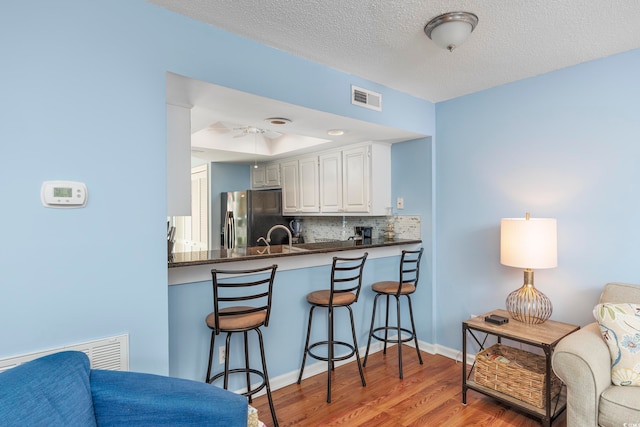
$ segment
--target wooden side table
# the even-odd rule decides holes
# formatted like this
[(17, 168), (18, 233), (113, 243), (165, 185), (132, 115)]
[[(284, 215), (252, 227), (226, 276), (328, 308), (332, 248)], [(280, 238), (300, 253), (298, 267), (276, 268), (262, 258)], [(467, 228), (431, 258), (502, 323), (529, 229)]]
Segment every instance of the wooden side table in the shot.
[[(551, 393), (551, 356), (554, 347), (562, 338), (579, 329), (579, 326), (550, 320), (538, 325), (530, 325), (514, 320), (506, 310), (496, 310), (462, 322), (463, 345), (462, 356), (462, 403), (466, 404), (466, 390), (471, 389), (518, 408), (540, 419), (545, 427), (549, 427), (553, 421), (566, 407), (566, 396), (561, 393), (552, 408)], [(546, 383), (545, 408), (539, 408), (500, 392), (476, 383), (471, 378), (475, 364), (467, 371), (466, 357), (467, 353), (467, 339), (470, 335), (480, 347), (479, 352), (485, 350), (484, 346), (489, 336), (496, 336), (499, 344), (503, 338), (541, 348), (544, 352), (546, 363)], [(501, 325), (492, 324), (484, 321), (485, 316), (495, 314), (509, 318), (509, 323)], [(476, 336), (478, 332), (485, 335), (482, 341)]]

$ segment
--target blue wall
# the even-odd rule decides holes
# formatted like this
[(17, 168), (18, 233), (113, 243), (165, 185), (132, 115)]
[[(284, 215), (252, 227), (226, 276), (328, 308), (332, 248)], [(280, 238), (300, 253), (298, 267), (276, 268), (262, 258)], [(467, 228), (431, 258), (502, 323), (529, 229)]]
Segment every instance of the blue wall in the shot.
[[(453, 348), (460, 348), (460, 320), (502, 305), (507, 293), (521, 284), (523, 272), (498, 264), (499, 218), (525, 215), (557, 217), (559, 233), (559, 267), (535, 272), (537, 286), (551, 297), (555, 307), (553, 318), (583, 324), (591, 320), (590, 311), (604, 283), (615, 280), (635, 282), (640, 229), (636, 226), (637, 194), (640, 122), (638, 118), (640, 51), (634, 51), (502, 86), (435, 105), (362, 79), (272, 49), (137, 0), (62, 0), (7, 0), (0, 7), (0, 39), (4, 65), (0, 69), (0, 188), (4, 197), (0, 217), (4, 237), (0, 250), (0, 324), (0, 357), (9, 356), (129, 332), (132, 370), (162, 373), (169, 372), (169, 305), (164, 237), (166, 224), (165, 75), (167, 71), (311, 108), (434, 136), (393, 147), (392, 197), (404, 196), (407, 214), (421, 214), (426, 247), (435, 237), (435, 260), (424, 260), (436, 279), (426, 281), (429, 287), (419, 299), (431, 312), (420, 313), (420, 339)], [(90, 191), (86, 209), (60, 210), (42, 208), (38, 195), (42, 181), (57, 179), (85, 181)], [(381, 113), (352, 106), (347, 98), (351, 83), (383, 94), (386, 109)], [(326, 277), (321, 269), (308, 271), (307, 285)], [(371, 263), (378, 276), (394, 268)], [(284, 290), (295, 281), (284, 274)], [(181, 288), (170, 291), (178, 299)], [(193, 288), (204, 293), (204, 284)]]
[(638, 140), (640, 129), (638, 102), (640, 98), (640, 50), (629, 52), (440, 103), (436, 107), (436, 223), (437, 343), (460, 349), (460, 320), (503, 306), (506, 295), (523, 284), (523, 270), (499, 265), (499, 224), (502, 217), (523, 217), (528, 210), (533, 217), (555, 217), (558, 221), (558, 268), (535, 271), (536, 287), (549, 296), (554, 306), (553, 319), (584, 325), (594, 320), (591, 313), (604, 284), (611, 281), (639, 282), (638, 269), (640, 229), (637, 218), (640, 202), (638, 195), (640, 147)]
[[(433, 136), (434, 104), (264, 46), (170, 12), (140, 0), (60, 0), (6, 0), (0, 7), (0, 49), (4, 55), (0, 72), (0, 118), (0, 187), (4, 197), (0, 217), (3, 230), (0, 258), (0, 343), (0, 358), (123, 333), (130, 334), (130, 369), (158, 373), (169, 372), (169, 308), (165, 243), (166, 215), (165, 76), (167, 71), (299, 105)], [(59, 210), (41, 207), (39, 192), (42, 181), (61, 179), (83, 181), (88, 185), (89, 201), (85, 209)], [(350, 105), (348, 95), (351, 83), (383, 93), (386, 109), (381, 113)]]
[[(404, 198), (404, 210), (393, 209), (398, 215), (419, 215), (421, 219), (421, 236), (424, 249), (419, 286), (413, 299), (416, 305), (415, 316), (416, 322), (419, 326), (418, 331), (419, 339), (429, 343), (435, 343), (433, 328), (435, 327), (434, 318), (435, 301), (433, 287), (434, 264), (432, 260), (433, 222), (433, 182), (432, 175), (433, 171), (432, 164), (433, 137), (400, 143), (392, 146), (392, 204), (398, 196)], [(435, 122), (435, 113), (432, 118)], [(429, 127), (434, 126), (434, 121)]]

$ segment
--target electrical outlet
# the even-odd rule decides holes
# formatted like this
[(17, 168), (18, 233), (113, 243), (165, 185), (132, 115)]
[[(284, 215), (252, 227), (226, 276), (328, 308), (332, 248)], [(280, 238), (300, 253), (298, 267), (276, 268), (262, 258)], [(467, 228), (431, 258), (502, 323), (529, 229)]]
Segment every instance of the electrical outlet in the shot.
[(222, 347), (219, 347), (219, 364), (223, 364), (225, 361), (226, 355), (224, 346), (220, 346)]
[(397, 197), (396, 206), (397, 209), (404, 209), (404, 201), (403, 197)]
[(476, 314), (471, 314), (470, 317), (472, 319), (476, 317), (478, 317), (478, 315)]

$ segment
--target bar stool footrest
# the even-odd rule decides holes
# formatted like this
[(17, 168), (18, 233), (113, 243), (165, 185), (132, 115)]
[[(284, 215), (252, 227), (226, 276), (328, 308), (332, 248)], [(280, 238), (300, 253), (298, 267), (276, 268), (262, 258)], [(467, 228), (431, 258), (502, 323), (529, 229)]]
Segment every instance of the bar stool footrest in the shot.
[(377, 327), (371, 331), (371, 336), (376, 339), (383, 342), (392, 343), (401, 343), (410, 341), (414, 339), (413, 331), (401, 327), (400, 331), (408, 335), (408, 337), (398, 339), (392, 338), (387, 338), (381, 337), (376, 335), (376, 332), (385, 331), (388, 333), (391, 332), (397, 332), (398, 328), (393, 326), (385, 327)]
[[(254, 388), (249, 392), (242, 393), (242, 395), (247, 396), (251, 396), (260, 391), (266, 387), (266, 380), (263, 372), (255, 369), (250, 369), (238, 368), (236, 369), (230, 369), (228, 372), (229, 377), (233, 374), (242, 374), (246, 376), (247, 373), (257, 375), (261, 380), (261, 384), (254, 389)], [(213, 384), (216, 380), (222, 379), (225, 375), (224, 371), (211, 377), (209, 384)]]
[[(347, 348), (351, 351), (347, 355), (337, 356), (336, 357), (334, 353), (333, 361), (340, 361), (348, 359), (355, 355), (355, 350), (354, 346), (348, 343), (340, 341), (333, 341), (333, 345), (339, 345)], [(328, 356), (320, 356), (312, 352), (312, 348), (322, 345), (329, 345), (329, 341), (320, 341), (309, 345), (308, 350), (308, 355), (318, 360), (329, 361)]]

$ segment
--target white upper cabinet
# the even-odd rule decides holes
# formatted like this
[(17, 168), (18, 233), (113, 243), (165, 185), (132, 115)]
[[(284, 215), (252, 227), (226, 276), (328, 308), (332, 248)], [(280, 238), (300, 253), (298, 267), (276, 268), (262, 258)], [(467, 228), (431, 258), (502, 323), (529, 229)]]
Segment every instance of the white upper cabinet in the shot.
[(342, 213), (343, 211), (342, 157), (342, 151), (337, 151), (323, 154), (319, 156), (319, 173), (320, 211), (323, 213)]
[(368, 165), (369, 169), (365, 173), (365, 178), (368, 185), (369, 201), (369, 214), (372, 216), (386, 216), (387, 208), (392, 206), (391, 201), (391, 145), (384, 143), (371, 143), (369, 146), (369, 160)]
[(342, 171), (343, 179), (343, 210), (348, 213), (353, 212), (366, 213), (370, 212), (370, 205), (371, 201), (370, 186), (371, 175), (370, 170), (370, 146), (365, 146), (342, 151), (342, 159), (343, 167)]
[(318, 156), (311, 156), (302, 158), (289, 160), (281, 163), (283, 199), (283, 214), (293, 215), (319, 213), (319, 189)]
[(278, 163), (272, 164), (266, 164), (266, 185), (264, 186), (271, 187), (280, 187), (281, 183), (280, 176), (280, 164)]
[(251, 167), (251, 188), (253, 189), (264, 188), (266, 181), (266, 165), (260, 164), (253, 167)]
[(356, 144), (341, 150), (324, 151), (313, 157), (292, 159), (281, 163), (283, 198), (283, 213), (291, 215), (353, 215), (384, 216), (391, 202), (391, 149), (389, 144), (379, 143)]
[(299, 167), (301, 199), (301, 212), (319, 212), (319, 186), (318, 163), (318, 156), (303, 158), (299, 160)]
[(280, 171), (280, 163), (261, 163), (256, 166), (251, 168), (251, 185), (252, 189), (274, 188), (278, 188), (281, 186)]
[(281, 163), (282, 179), (282, 200), (283, 214), (291, 213), (295, 214), (299, 207), (299, 187), (298, 164), (297, 160), (283, 162)]
[(320, 206), (322, 214), (365, 214), (373, 216), (386, 215), (386, 208), (390, 206), (391, 192), (390, 179), (391, 175), (390, 152), (390, 145), (379, 143), (371, 143), (335, 151), (327, 152), (320, 155)]

